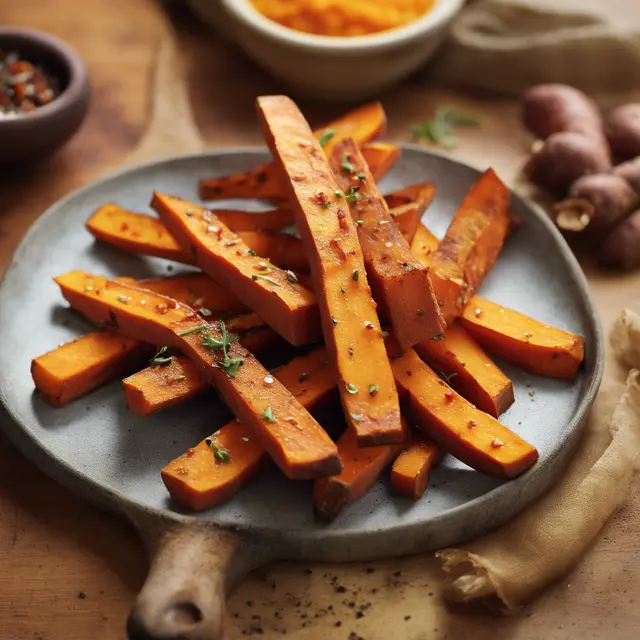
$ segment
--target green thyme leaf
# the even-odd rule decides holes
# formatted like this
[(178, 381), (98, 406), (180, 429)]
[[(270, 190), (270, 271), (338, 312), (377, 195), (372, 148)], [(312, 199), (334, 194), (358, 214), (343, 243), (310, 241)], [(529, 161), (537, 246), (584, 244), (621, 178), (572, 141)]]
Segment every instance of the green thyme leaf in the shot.
[(473, 116), (451, 107), (438, 107), (435, 111), (433, 119), (410, 127), (410, 131), (416, 141), (425, 140), (433, 144), (442, 146), (446, 148), (453, 148), (457, 146), (458, 140), (453, 134), (455, 129), (461, 127), (475, 126), (479, 124), (478, 120)]
[(187, 330), (178, 334), (179, 337), (183, 337), (197, 333), (205, 331), (209, 329), (209, 325), (204, 324), (204, 325)]
[(329, 142), (336, 134), (335, 130), (330, 128), (326, 128), (321, 134), (319, 138), (319, 143), (321, 147), (325, 147)]
[(346, 386), (346, 390), (349, 391), (347, 392), (353, 395), (358, 393), (359, 390), (357, 386), (353, 385), (352, 383), (348, 383)]
[(351, 174), (355, 172), (355, 168), (353, 164), (349, 160), (349, 154), (345, 152), (342, 154), (340, 164), (341, 167), (345, 173), (351, 173)]
[(453, 372), (450, 374), (446, 374), (445, 372), (441, 371), (437, 371), (438, 376), (443, 380), (449, 384), (451, 380), (458, 375), (457, 372)]
[(371, 384), (369, 387), (369, 394), (372, 396), (376, 395), (376, 394), (378, 390), (378, 386), (374, 384)]
[(261, 414), (258, 416), (263, 420), (264, 420), (268, 422), (274, 422), (276, 421), (273, 414), (271, 407), (267, 407), (267, 409)]
[(445, 338), (446, 337), (444, 333), (440, 333), (435, 335), (430, 339), (435, 340), (441, 340)]
[(245, 362), (243, 358), (235, 357), (237, 358), (228, 358), (225, 360), (214, 363), (214, 366), (224, 369), (228, 376), (232, 378), (238, 377), (237, 376), (240, 368)]
[(357, 282), (359, 279), (359, 271), (360, 270), (356, 269), (353, 271), (352, 278), (353, 280)]
[(157, 352), (149, 361), (149, 365), (167, 365), (171, 363), (174, 357), (170, 356), (164, 356), (168, 349), (168, 346), (162, 346)]
[(349, 191), (346, 195), (346, 201), (350, 204), (354, 204), (360, 200), (361, 196), (356, 187), (351, 187)]
[(268, 276), (258, 275), (260, 274), (255, 274), (251, 276), (252, 280), (256, 281), (260, 279), (264, 280), (275, 286), (280, 287), (281, 285), (276, 281)]
[(287, 280), (292, 283), (298, 283), (299, 281), (297, 277), (294, 272), (290, 270), (286, 270), (285, 272), (287, 276)]
[(214, 437), (209, 437), (205, 439), (205, 444), (211, 448), (213, 452), (215, 459), (221, 462), (226, 463), (230, 462), (231, 458), (227, 450), (218, 446), (215, 441)]

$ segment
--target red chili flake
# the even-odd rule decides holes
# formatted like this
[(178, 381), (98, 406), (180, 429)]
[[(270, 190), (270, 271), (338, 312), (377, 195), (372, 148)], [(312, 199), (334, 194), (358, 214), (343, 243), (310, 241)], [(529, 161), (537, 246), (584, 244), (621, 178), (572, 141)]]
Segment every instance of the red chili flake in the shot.
[(453, 392), (449, 391), (444, 393), (444, 396), (447, 401), (447, 402), (451, 402), (454, 400), (455, 396)]
[(473, 429), (476, 428), (477, 424), (474, 420), (469, 420), (468, 423), (468, 427), (469, 429)]
[(323, 207), (327, 207), (330, 203), (327, 194), (321, 191), (311, 197), (312, 202), (318, 206)]
[(129, 228), (129, 227), (128, 223), (125, 222), (121, 224), (120, 231), (123, 232), (128, 230)]
[(191, 456), (192, 458), (195, 453), (195, 449), (193, 448), (189, 448), (186, 454), (186, 456), (190, 458)]
[(155, 305), (155, 308), (156, 312), (162, 315), (166, 314), (168, 312), (168, 308), (166, 304), (165, 304), (160, 303)]
[(482, 310), (478, 308), (475, 310), (475, 314), (476, 318), (480, 318), (482, 314)]

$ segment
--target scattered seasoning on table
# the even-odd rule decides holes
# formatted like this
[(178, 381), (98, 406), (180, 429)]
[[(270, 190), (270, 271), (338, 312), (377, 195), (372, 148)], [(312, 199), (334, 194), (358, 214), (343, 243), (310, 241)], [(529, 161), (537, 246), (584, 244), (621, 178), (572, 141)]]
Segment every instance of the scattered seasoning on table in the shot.
[(41, 68), (25, 60), (20, 59), (20, 55), (14, 51), (6, 53), (0, 49), (0, 118), (12, 117), (33, 111), (39, 107), (50, 102), (60, 94), (58, 81)]

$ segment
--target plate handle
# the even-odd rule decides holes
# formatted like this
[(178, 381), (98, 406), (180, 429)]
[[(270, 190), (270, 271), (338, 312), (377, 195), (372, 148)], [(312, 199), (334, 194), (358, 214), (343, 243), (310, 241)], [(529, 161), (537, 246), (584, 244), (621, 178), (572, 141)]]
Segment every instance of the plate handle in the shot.
[(226, 595), (247, 573), (268, 559), (261, 548), (237, 533), (191, 523), (174, 526), (158, 534), (149, 533), (148, 527), (140, 528), (151, 554), (152, 559), (148, 577), (133, 606), (127, 624), (127, 632), (130, 640), (217, 640), (222, 638)]

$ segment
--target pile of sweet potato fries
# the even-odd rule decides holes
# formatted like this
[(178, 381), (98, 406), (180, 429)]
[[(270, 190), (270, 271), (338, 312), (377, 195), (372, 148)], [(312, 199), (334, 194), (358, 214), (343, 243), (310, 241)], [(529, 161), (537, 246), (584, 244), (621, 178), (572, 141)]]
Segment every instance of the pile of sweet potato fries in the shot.
[[(380, 103), (368, 104), (313, 132), (295, 104), (285, 96), (267, 96), (257, 99), (258, 117), (275, 161), (247, 173), (201, 181), (202, 199), (257, 198), (274, 201), (273, 210), (261, 213), (211, 209), (156, 191), (150, 203), (159, 217), (127, 211), (112, 203), (105, 204), (88, 219), (87, 228), (97, 239), (125, 251), (164, 258), (198, 267), (201, 271), (178, 276), (137, 281), (126, 277), (111, 279), (74, 270), (55, 279), (70, 305), (101, 328), (33, 360), (32, 373), (37, 390), (56, 407), (124, 375), (125, 399), (132, 412), (144, 416), (185, 401), (213, 386), (237, 417), (162, 469), (162, 479), (175, 502), (194, 511), (211, 508), (234, 496), (271, 458), (290, 479), (314, 479), (314, 508), (321, 519), (331, 519), (370, 488), (389, 464), (394, 491), (418, 500), (426, 489), (430, 470), (446, 451), (481, 473), (502, 478), (515, 478), (536, 463), (538, 451), (497, 419), (514, 401), (512, 384), (485, 351), (541, 376), (573, 378), (585, 356), (582, 338), (483, 299), (475, 293), (499, 255), (510, 229), (509, 192), (490, 168), (471, 188), (441, 242), (420, 221), (435, 194), (433, 184), (418, 184), (382, 196), (376, 183), (401, 156), (398, 146), (373, 141), (385, 131), (386, 118)], [(347, 426), (335, 443), (311, 413), (338, 390)], [(258, 359), (283, 340), (305, 350), (275, 371), (267, 371)], [(300, 238), (282, 230), (294, 224)]]

